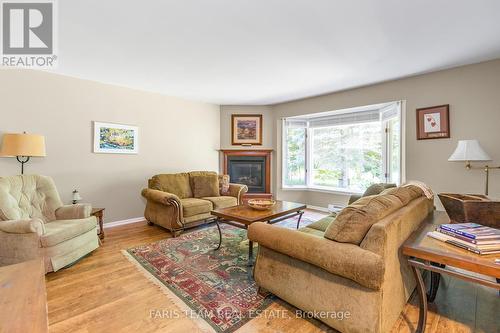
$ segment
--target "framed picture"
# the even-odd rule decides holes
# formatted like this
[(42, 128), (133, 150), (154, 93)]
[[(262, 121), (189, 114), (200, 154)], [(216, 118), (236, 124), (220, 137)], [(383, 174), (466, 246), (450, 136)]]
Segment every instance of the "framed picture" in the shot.
[(126, 154), (138, 154), (138, 132), (139, 130), (137, 126), (133, 126), (120, 124), (108, 123), (94, 121), (94, 153), (103, 153)]
[(417, 119), (417, 140), (429, 139), (450, 138), (449, 104), (443, 105), (416, 109)]
[(231, 116), (232, 128), (232, 145), (262, 145), (262, 115), (250, 114), (234, 114)]

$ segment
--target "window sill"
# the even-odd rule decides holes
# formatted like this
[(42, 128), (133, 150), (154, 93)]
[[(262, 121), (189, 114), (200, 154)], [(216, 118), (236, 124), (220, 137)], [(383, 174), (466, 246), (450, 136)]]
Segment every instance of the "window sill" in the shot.
[(363, 193), (359, 192), (354, 192), (346, 190), (338, 189), (331, 189), (319, 187), (302, 187), (296, 186), (298, 187), (281, 187), (282, 192), (283, 191), (305, 191), (312, 192), (327, 193), (332, 194), (349, 196), (352, 195), (359, 195)]

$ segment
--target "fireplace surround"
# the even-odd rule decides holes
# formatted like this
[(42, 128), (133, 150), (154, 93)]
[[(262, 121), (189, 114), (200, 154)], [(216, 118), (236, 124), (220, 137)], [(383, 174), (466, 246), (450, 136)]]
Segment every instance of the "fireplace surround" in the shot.
[(248, 192), (244, 195), (243, 200), (247, 200), (251, 198), (272, 198), (272, 194), (270, 190), (271, 160), (272, 150), (255, 149), (249, 150), (221, 150), (223, 157), (223, 173), (230, 175), (230, 181), (233, 183), (245, 184), (249, 188)]

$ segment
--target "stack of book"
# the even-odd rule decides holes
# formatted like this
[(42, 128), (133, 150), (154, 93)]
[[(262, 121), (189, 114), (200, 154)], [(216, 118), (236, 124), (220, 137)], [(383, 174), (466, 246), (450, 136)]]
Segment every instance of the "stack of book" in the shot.
[(500, 230), (474, 223), (460, 223), (458, 224), (444, 224), (439, 226), (436, 231), (429, 232), (428, 235), (433, 238), (447, 243), (467, 250), (482, 255), (500, 253)]

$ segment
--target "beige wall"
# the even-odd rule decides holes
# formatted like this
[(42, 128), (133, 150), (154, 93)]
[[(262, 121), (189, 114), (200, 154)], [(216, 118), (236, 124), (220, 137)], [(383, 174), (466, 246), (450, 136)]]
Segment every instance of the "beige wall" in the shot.
[[(157, 173), (196, 170), (217, 170), (220, 138), (220, 117), (219, 106), (189, 101), (161, 95), (36, 71), (0, 70), (0, 133), (25, 131), (46, 136), (47, 158), (34, 158), (26, 165), (27, 173), (38, 173), (53, 177), (64, 202), (70, 203), (72, 190), (77, 188), (86, 202), (90, 202), (96, 207), (106, 207), (106, 222), (133, 218), (143, 216), (144, 202), (140, 195), (141, 189), (146, 186), (148, 177)], [(106, 154), (92, 154), (92, 121), (114, 122), (139, 126), (139, 155)], [(14, 175), (20, 172), (20, 164), (14, 158), (0, 158), (0, 176)]]
[[(345, 108), (398, 100), (406, 100), (406, 178), (424, 181), (436, 192), (482, 193), (484, 186), (484, 173), (479, 170), (466, 171), (463, 164), (448, 162), (448, 158), (455, 148), (458, 139), (477, 139), (494, 160), (491, 164), (500, 165), (500, 60), (487, 62), (388, 82), (351, 90), (276, 105), (272, 107), (276, 120), (274, 129), (275, 138), (280, 138), (281, 130), (278, 120), (283, 117)], [(416, 140), (416, 108), (432, 106), (450, 103), (451, 139)], [(326, 207), (328, 203), (341, 203), (347, 201), (347, 196), (316, 192), (294, 191), (281, 190), (281, 164), (277, 163), (274, 181), (277, 190), (276, 194), (279, 199), (300, 201), (313, 205)], [(500, 170), (493, 170), (490, 179), (490, 197), (500, 197)], [(275, 139), (275, 148), (279, 155), (281, 147), (281, 140)]]

